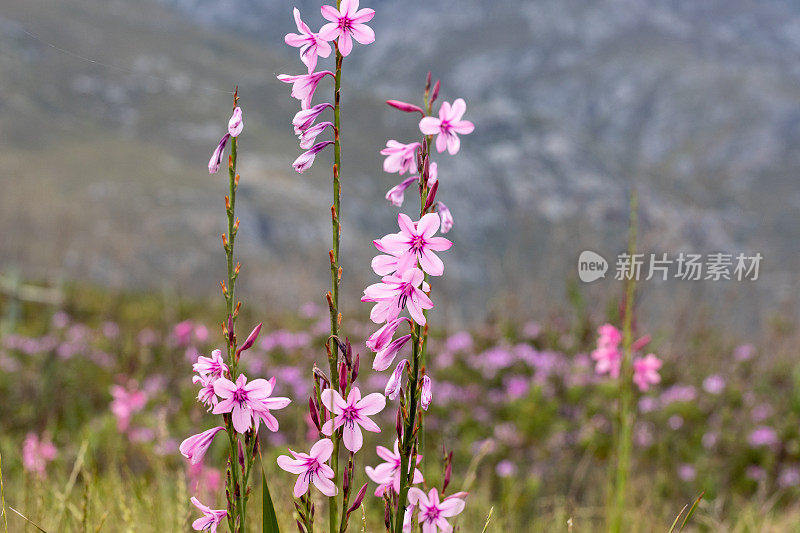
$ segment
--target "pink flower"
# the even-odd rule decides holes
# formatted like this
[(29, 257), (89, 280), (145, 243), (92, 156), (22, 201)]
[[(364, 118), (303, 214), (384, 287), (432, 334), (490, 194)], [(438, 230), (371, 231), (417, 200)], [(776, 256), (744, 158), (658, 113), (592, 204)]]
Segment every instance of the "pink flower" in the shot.
[(380, 151), (381, 154), (387, 156), (384, 162), (383, 167), (385, 172), (392, 173), (397, 172), (401, 175), (413, 168), (416, 172), (416, 152), (421, 146), (420, 142), (415, 142), (407, 144), (403, 144), (395, 140), (388, 140), (385, 148)]
[(343, 56), (347, 56), (352, 50), (352, 38), (361, 44), (369, 44), (375, 41), (375, 35), (372, 29), (366, 25), (375, 15), (375, 11), (369, 8), (359, 9), (359, 0), (342, 0), (339, 10), (329, 4), (321, 7), (322, 17), (331, 22), (320, 29), (319, 37), (327, 41), (337, 40), (338, 49)]
[(315, 145), (310, 149), (299, 156), (294, 162), (292, 166), (298, 173), (302, 173), (313, 165), (313, 163), (317, 154), (326, 147), (334, 143), (334, 141), (324, 141)]
[(467, 135), (473, 132), (474, 128), (473, 123), (462, 119), (466, 109), (466, 104), (464, 100), (460, 98), (454, 101), (452, 106), (447, 102), (443, 102), (440, 108), (438, 118), (432, 117), (425, 117), (420, 121), (419, 126), (422, 133), (426, 135), (431, 135), (438, 134), (436, 145), (437, 151), (442, 153), (446, 148), (451, 155), (455, 155), (459, 151), (460, 145), (460, 140), (457, 134)]
[(217, 433), (226, 429), (222, 426), (218, 426), (205, 431), (199, 434), (194, 435), (186, 439), (180, 444), (179, 449), (180, 453), (190, 461), (193, 465), (199, 463), (203, 458), (213, 440)]
[(334, 124), (332, 122), (326, 121), (327, 122), (322, 122), (307, 129), (300, 134), (299, 135), (299, 146), (303, 149), (310, 149), (315, 142), (318, 135), (328, 128), (333, 128)]
[(46, 465), (57, 457), (57, 449), (49, 439), (39, 438), (35, 433), (28, 433), (23, 443), (22, 456), (23, 467), (28, 471), (42, 478), (46, 477)]
[(237, 106), (234, 110), (228, 124), (228, 131), (231, 137), (238, 137), (243, 129), (243, 121), (242, 112), (241, 108)]
[(391, 342), (394, 335), (404, 320), (410, 324), (411, 322), (407, 317), (399, 317), (388, 322), (369, 337), (365, 344), (371, 351), (376, 352), (380, 351), (387, 347)]
[(390, 343), (383, 349), (376, 353), (373, 363), (373, 369), (377, 371), (382, 371), (387, 369), (392, 363), (399, 352), (411, 339), (411, 335), (407, 334), (398, 338)]
[(220, 140), (209, 161), (208, 166), (209, 173), (212, 174), (217, 173), (221, 164), (223, 153), (226, 145), (228, 141), (231, 136), (230, 133), (226, 133)]
[(377, 414), (385, 408), (386, 398), (381, 393), (372, 393), (362, 399), (359, 387), (353, 387), (350, 392), (346, 401), (342, 397), (339, 392), (332, 389), (326, 389), (321, 392), (321, 399), (326, 408), (334, 414), (335, 418), (325, 422), (321, 430), (324, 435), (331, 435), (340, 427), (344, 426), (342, 437), (345, 447), (354, 454), (362, 448), (363, 440), (361, 429), (372, 432), (380, 432), (380, 428), (368, 417)]
[(192, 383), (200, 383), (201, 385), (197, 398), (200, 403), (208, 407), (209, 411), (218, 404), (218, 400), (214, 392), (214, 383), (218, 378), (210, 376), (205, 376), (197, 375), (192, 378)]
[[(374, 468), (367, 466), (365, 469), (366, 473), (370, 479), (379, 484), (374, 495), (381, 498), (385, 491), (392, 489), (395, 493), (399, 493), (400, 485), (401, 456), (399, 452), (398, 440), (395, 440), (393, 452), (382, 446), (376, 446), (376, 454), (385, 461)], [(423, 476), (419, 469), (415, 468), (413, 477), (412, 484), (417, 484), (423, 482)], [(418, 454), (416, 458), (417, 465), (422, 461), (422, 455)]]
[(656, 384), (660, 382), (661, 378), (658, 371), (662, 366), (662, 362), (653, 354), (649, 354), (644, 357), (634, 359), (633, 364), (633, 381), (638, 387), (640, 391), (644, 392), (649, 390), (651, 384)]
[(424, 281), (424, 273), (417, 268), (411, 268), (399, 275), (394, 274), (383, 277), (380, 283), (368, 286), (364, 291), (361, 301), (366, 302), (376, 302), (371, 311), (370, 318), (375, 323), (381, 323), (397, 318), (402, 308), (407, 308), (413, 320), (420, 325), (425, 325), (426, 320), (422, 310), (434, 308), (433, 303), (423, 290), (428, 290), (428, 286)]
[(120, 432), (125, 432), (128, 428), (133, 414), (142, 410), (147, 402), (147, 397), (145, 393), (134, 388), (129, 390), (117, 385), (111, 386), (111, 394), (113, 398), (110, 408), (117, 420), (117, 427)]
[[(255, 430), (258, 431), (260, 422), (264, 422), (268, 429), (273, 432), (277, 432), (279, 428), (278, 420), (270, 413), (270, 409), (276, 410), (286, 408), (291, 402), (290, 398), (280, 397), (272, 397), (262, 401), (264, 408), (255, 408), (254, 414), (256, 425)], [(274, 390), (276, 378), (272, 377), (268, 382), (270, 386)]]
[(300, 54), (302, 62), (308, 67), (308, 72), (312, 73), (316, 67), (318, 57), (327, 58), (331, 52), (331, 46), (317, 34), (313, 33), (310, 29), (301, 19), (299, 10), (295, 7), (293, 12), (295, 21), (300, 34), (290, 33), (285, 35), (285, 43), (291, 46), (300, 48)]
[(422, 380), (421, 390), (420, 397), (420, 404), (423, 410), (427, 410), (432, 400), (432, 382), (429, 376), (425, 375)]
[(408, 268), (416, 267), (418, 262), (423, 271), (433, 276), (439, 276), (443, 274), (444, 268), (443, 261), (433, 252), (449, 250), (453, 243), (444, 237), (434, 237), (440, 226), (440, 217), (435, 212), (424, 215), (418, 222), (414, 222), (406, 215), (401, 212), (398, 216), (398, 222), (401, 232), (387, 235), (374, 243), (379, 250), (397, 258), (397, 272), (405, 272)]
[(385, 198), (393, 205), (398, 207), (402, 206), (404, 199), (404, 192), (412, 183), (419, 180), (419, 177), (415, 175), (405, 179), (399, 184), (395, 186), (386, 193)]
[(232, 413), (232, 422), (235, 429), (238, 433), (246, 433), (254, 423), (258, 424), (259, 412), (285, 407), (288, 403), (285, 398), (270, 398), (273, 388), (273, 383), (263, 379), (257, 379), (248, 383), (244, 375), (240, 374), (235, 384), (226, 378), (220, 378), (215, 381), (214, 386), (215, 394), (223, 399), (213, 409), (213, 414)]
[(598, 347), (591, 353), (591, 357), (596, 361), (595, 371), (599, 374), (608, 374), (613, 378), (619, 377), (622, 353), (619, 349), (619, 345), (622, 339), (622, 336), (618, 329), (608, 323), (598, 328), (599, 337), (598, 342)]
[[(452, 526), (447, 522), (446, 518), (455, 516), (461, 513), (465, 507), (465, 503), (460, 494), (451, 496), (446, 498), (440, 502), (439, 497), (438, 490), (434, 488), (426, 495), (423, 491), (413, 486), (408, 493), (408, 500), (411, 505), (419, 508), (418, 520), (423, 532), (428, 533), (436, 533), (441, 530), (448, 533), (452, 531)], [(407, 513), (406, 516), (410, 524), (411, 513)]]
[(195, 531), (208, 531), (211, 533), (216, 533), (218, 526), (227, 515), (227, 510), (214, 510), (200, 502), (196, 497), (192, 497), (190, 502), (202, 512), (203, 517), (197, 519), (193, 522), (192, 526)]
[(295, 134), (300, 135), (311, 126), (321, 113), (326, 109), (335, 107), (329, 103), (321, 103), (307, 109), (301, 109), (294, 117), (292, 121)]
[(409, 363), (407, 359), (402, 359), (397, 365), (386, 385), (384, 395), (391, 400), (395, 400), (398, 396), (400, 391), (403, 371), (406, 369)]
[(285, 83), (292, 83), (291, 96), (299, 100), (303, 109), (308, 109), (318, 84), (327, 74), (334, 78), (334, 74), (330, 71), (323, 71), (300, 75), (289, 75), (281, 74), (276, 77)]
[(206, 377), (218, 378), (229, 371), (228, 367), (224, 362), (221, 350), (217, 349), (212, 351), (211, 357), (198, 356), (197, 362), (193, 364), (193, 370), (201, 376)]
[(310, 482), (314, 484), (324, 495), (331, 497), (336, 495), (338, 491), (337, 487), (331, 480), (334, 475), (332, 468), (324, 463), (331, 457), (333, 450), (333, 442), (329, 439), (322, 439), (312, 446), (309, 454), (295, 452), (289, 449), (294, 458), (282, 454), (277, 459), (277, 464), (285, 471), (299, 475), (294, 487), (294, 496), (298, 498), (304, 495), (308, 490)]
[(449, 232), (452, 228), (454, 224), (454, 219), (452, 214), (445, 204), (441, 201), (437, 203), (437, 210), (441, 220), (441, 232), (444, 234)]

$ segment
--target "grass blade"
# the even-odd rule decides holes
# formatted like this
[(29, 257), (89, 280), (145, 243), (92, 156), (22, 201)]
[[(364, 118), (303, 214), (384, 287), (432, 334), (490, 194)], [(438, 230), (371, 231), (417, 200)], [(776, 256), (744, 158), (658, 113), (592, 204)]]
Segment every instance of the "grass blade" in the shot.
[(679, 520), (688, 507), (688, 504), (686, 504), (675, 518), (668, 532), (668, 533), (672, 533), (674, 532)]
[(270, 493), (269, 492), (266, 473), (264, 467), (260, 449), (259, 450), (259, 460), (261, 465), (262, 475), (262, 533), (279, 533), (279, 528), (276, 515)]
[(695, 501), (692, 506), (689, 510), (680, 528), (679, 533), (683, 531), (689, 520), (692, 516), (696, 510), (700, 502), (704, 495), (705, 491), (702, 491)]
[(0, 454), (0, 500), (4, 529), (5, 533), (8, 533), (8, 528), (6, 510), (4, 495), (4, 490), (2, 474), (2, 460)]
[(20, 517), (38, 530), (43, 533), (47, 533), (45, 530), (18, 511), (12, 507), (9, 506), (9, 509), (15, 513)]
[(482, 533), (486, 533), (488, 529), (492, 516), (494, 507), (492, 506), (489, 511), (483, 528)]

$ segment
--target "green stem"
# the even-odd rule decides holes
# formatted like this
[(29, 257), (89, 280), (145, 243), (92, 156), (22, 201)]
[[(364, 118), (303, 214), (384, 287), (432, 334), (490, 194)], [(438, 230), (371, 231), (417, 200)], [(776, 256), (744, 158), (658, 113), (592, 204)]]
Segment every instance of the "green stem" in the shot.
[(410, 467), (411, 455), (414, 439), (414, 429), (418, 405), (418, 391), (417, 384), (419, 380), (421, 349), (420, 335), (421, 327), (415, 323), (412, 334), (412, 370), (408, 385), (407, 401), (408, 409), (408, 417), (404, 426), (402, 442), (400, 446), (401, 464), (400, 469), (401, 479), (394, 533), (401, 533), (402, 529), (408, 492), (413, 480), (414, 468)]
[(6, 509), (4, 495), (4, 488), (2, 474), (2, 460), (0, 455), (0, 511), (2, 511), (2, 515), (4, 527), (4, 532), (8, 533), (7, 517), (6, 513)]
[[(341, 230), (340, 221), (340, 181), (341, 157), (340, 132), (340, 96), (342, 63), (343, 57), (336, 46), (336, 65), (334, 89), (334, 155), (333, 178), (332, 233), (332, 247), (330, 259), (331, 265), (331, 298), (329, 303), (331, 326), (331, 338), (328, 343), (331, 386), (335, 388), (338, 383), (338, 348), (334, 338), (339, 336), (339, 315), (338, 302), (340, 277), (339, 254)], [(336, 533), (338, 526), (338, 517), (337, 496), (331, 496), (329, 502), (329, 527), (330, 533)], [(331, 458), (331, 467), (334, 472), (334, 479), (338, 481), (339, 434), (335, 431), (332, 437), (334, 448)], [(337, 9), (340, 8), (340, 0), (337, 0)]]
[(623, 530), (625, 502), (631, 461), (632, 431), (634, 420), (632, 377), (632, 350), (633, 338), (632, 325), (635, 288), (635, 274), (633, 257), (636, 251), (637, 227), (637, 211), (638, 199), (635, 187), (631, 192), (630, 207), (630, 220), (628, 250), (630, 258), (630, 270), (625, 289), (625, 301), (623, 323), (623, 357), (621, 363), (619, 383), (620, 402), (619, 431), (617, 439), (617, 463), (614, 486), (613, 514), (609, 529), (613, 533), (619, 533)]

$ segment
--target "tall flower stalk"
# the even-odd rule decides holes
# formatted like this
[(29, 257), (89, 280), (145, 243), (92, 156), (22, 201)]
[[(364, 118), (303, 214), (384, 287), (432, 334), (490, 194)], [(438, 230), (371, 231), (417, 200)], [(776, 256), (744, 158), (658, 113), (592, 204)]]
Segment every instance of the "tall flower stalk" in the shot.
[[(389, 456), (387, 448), (379, 448), (379, 454), (391, 461), (367, 471), (368, 475), (377, 482), (385, 500), (387, 530), (399, 533), (414, 520), (414, 509), (419, 509), (416, 521), (427, 529), (427, 518), (440, 514), (438, 492), (433, 488), (430, 498), (412, 491), (412, 485), (425, 481), (416, 466), (424, 456), (424, 412), (432, 402), (433, 384), (425, 369), (428, 326), (427, 312), (435, 306), (429, 296), (431, 278), (442, 275), (445, 267), (435, 252), (447, 250), (452, 244), (448, 239), (433, 236), (441, 228), (443, 233), (450, 230), (452, 223), (449, 210), (436, 199), (439, 188), (438, 166), (431, 159), (431, 148), (437, 134), (436, 147), (439, 152), (457, 153), (460, 145), (457, 133), (470, 134), (475, 126), (462, 118), (467, 106), (462, 99), (442, 103), (438, 118), (432, 115), (433, 105), (439, 95), (439, 81), (432, 88), (430, 72), (426, 82), (422, 107), (390, 99), (388, 104), (402, 111), (420, 114), (421, 141), (404, 144), (390, 139), (381, 154), (388, 156), (383, 165), (386, 171), (402, 174), (414, 168), (418, 175), (404, 180), (388, 192), (386, 197), (393, 205), (402, 206), (405, 189), (417, 181), (419, 193), (419, 219), (415, 222), (402, 213), (397, 217), (401, 232), (389, 235), (373, 242), (381, 254), (374, 259), (372, 265), (376, 274), (384, 276), (380, 283), (366, 287), (362, 301), (375, 302), (370, 318), (377, 323), (386, 322), (367, 342), (367, 346), (376, 353), (373, 368), (379, 371), (388, 368), (406, 343), (411, 343), (411, 361), (401, 360), (387, 383), (386, 394), (390, 399), (401, 398), (397, 413), (397, 456)], [(460, 513), (464, 505), (444, 497), (444, 491), (450, 479), (448, 474), (441, 492), (443, 511), (442, 517)], [(392, 336), (404, 326), (403, 319), (409, 327), (409, 333), (392, 341)], [(411, 318), (397, 319), (405, 308)], [(406, 388), (401, 384), (404, 373), (407, 378)], [(448, 528), (446, 521), (435, 527)]]

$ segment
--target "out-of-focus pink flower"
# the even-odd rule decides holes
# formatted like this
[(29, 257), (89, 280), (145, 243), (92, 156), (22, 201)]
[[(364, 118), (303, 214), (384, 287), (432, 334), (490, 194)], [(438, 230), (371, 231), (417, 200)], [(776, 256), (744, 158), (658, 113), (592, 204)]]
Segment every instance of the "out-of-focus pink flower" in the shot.
[[(399, 452), (398, 440), (395, 440), (394, 447), (394, 452), (382, 446), (376, 446), (376, 454), (385, 461), (374, 468), (367, 466), (365, 469), (366, 473), (370, 479), (379, 484), (375, 492), (375, 496), (382, 497), (385, 491), (393, 489), (395, 493), (399, 493), (400, 485), (401, 456)], [(413, 484), (423, 483), (423, 476), (419, 469), (415, 468), (412, 483)], [(422, 455), (418, 454), (416, 458), (416, 463), (418, 466), (422, 459)]]
[(452, 214), (449, 209), (443, 202), (439, 201), (437, 204), (437, 210), (441, 220), (441, 232), (444, 234), (449, 232), (452, 228), (454, 224), (454, 219)]
[(329, 439), (322, 439), (312, 446), (309, 454), (295, 452), (289, 449), (294, 458), (284, 455), (278, 456), (277, 461), (278, 466), (288, 472), (299, 475), (294, 487), (293, 495), (297, 498), (303, 496), (308, 490), (310, 482), (314, 484), (324, 495), (331, 497), (337, 495), (338, 489), (331, 479), (335, 476), (332, 468), (324, 463), (331, 457), (333, 450), (333, 442)]
[(234, 110), (228, 124), (228, 132), (231, 137), (238, 137), (243, 129), (243, 119), (242, 112), (241, 108), (237, 106)]
[(42, 478), (46, 477), (46, 467), (48, 463), (55, 459), (57, 455), (57, 450), (53, 443), (48, 439), (44, 438), (40, 439), (36, 434), (31, 432), (27, 434), (23, 444), (22, 453), (22, 460), (24, 469)]
[(331, 52), (331, 48), (330, 44), (311, 31), (309, 27), (302, 21), (299, 10), (295, 7), (293, 13), (299, 34), (289, 33), (285, 35), (285, 42), (290, 46), (300, 48), (300, 54), (301, 60), (308, 68), (309, 73), (313, 72), (317, 64), (318, 57), (327, 58)]
[(318, 84), (324, 77), (329, 75), (334, 78), (334, 74), (330, 71), (322, 71), (299, 75), (287, 75), (283, 74), (276, 76), (280, 81), (292, 84), (291, 96), (299, 100), (303, 109), (308, 109), (311, 105), (311, 101)]
[(186, 439), (180, 444), (179, 449), (180, 453), (189, 460), (191, 464), (196, 464), (202, 460), (217, 433), (226, 429), (222, 426), (218, 426), (205, 431), (199, 434), (194, 435)]
[(307, 109), (301, 109), (294, 117), (292, 121), (295, 134), (300, 135), (305, 131), (310, 128), (314, 122), (325, 109), (331, 108), (335, 107), (329, 103), (321, 103)]
[(496, 466), (495, 470), (498, 476), (503, 478), (507, 478), (516, 475), (517, 471), (516, 465), (512, 462), (508, 460), (501, 460)]
[(142, 410), (147, 402), (147, 397), (145, 393), (135, 388), (127, 389), (118, 385), (111, 386), (111, 394), (113, 398), (110, 407), (111, 412), (116, 417), (118, 430), (121, 432), (127, 431), (133, 414)]
[(292, 166), (298, 173), (302, 173), (313, 165), (316, 155), (326, 147), (334, 143), (334, 141), (324, 141), (315, 145), (310, 149), (299, 156), (294, 162)]
[(752, 448), (764, 446), (771, 447), (777, 445), (779, 442), (779, 438), (777, 432), (772, 427), (766, 426), (759, 426), (748, 436), (748, 441)]
[(229, 371), (228, 367), (224, 362), (221, 351), (220, 349), (213, 350), (210, 358), (198, 355), (197, 362), (193, 364), (193, 370), (201, 376), (205, 377), (218, 378)]
[(633, 381), (642, 392), (649, 390), (651, 384), (656, 384), (660, 382), (661, 378), (658, 372), (662, 365), (662, 361), (653, 354), (649, 354), (643, 357), (635, 358), (633, 362)]
[(411, 335), (407, 334), (394, 340), (381, 350), (377, 352), (373, 361), (373, 369), (377, 371), (382, 371), (387, 369), (393, 362), (400, 351), (411, 339)]
[(756, 349), (752, 344), (743, 344), (736, 347), (733, 352), (734, 359), (737, 361), (745, 361), (751, 359), (755, 353)]
[(717, 374), (707, 377), (703, 382), (703, 389), (707, 392), (711, 394), (720, 394), (724, 390), (725, 386), (725, 379), (721, 376)]
[(265, 379), (256, 379), (248, 383), (247, 378), (241, 373), (235, 383), (223, 377), (216, 380), (214, 384), (215, 394), (223, 399), (213, 409), (213, 414), (232, 413), (232, 422), (235, 429), (238, 433), (245, 433), (259, 420), (257, 412), (280, 408), (276, 405), (286, 406), (286, 398), (270, 398), (274, 385)]
[(381, 155), (387, 156), (383, 164), (384, 171), (390, 173), (398, 172), (401, 175), (413, 168), (416, 172), (416, 151), (421, 147), (421, 143), (415, 142), (404, 144), (392, 139), (387, 141), (386, 147), (380, 151)]
[(397, 185), (392, 188), (386, 193), (385, 198), (393, 205), (397, 207), (402, 206), (404, 199), (404, 192), (414, 182), (418, 181), (419, 177), (417, 176), (410, 176)]
[(599, 337), (597, 349), (592, 352), (591, 356), (596, 362), (595, 371), (599, 374), (608, 374), (613, 378), (619, 378), (620, 367), (622, 358), (622, 353), (618, 347), (623, 337), (617, 328), (609, 324), (605, 324), (598, 328)]
[(380, 283), (367, 286), (361, 299), (364, 302), (375, 302), (370, 314), (371, 320), (376, 323), (381, 323), (397, 318), (402, 308), (407, 308), (412, 318), (417, 324), (424, 325), (426, 321), (422, 309), (430, 309), (434, 307), (433, 303), (423, 290), (429, 289), (424, 280), (424, 275), (422, 271), (416, 268), (411, 268), (399, 275), (384, 276)]
[(400, 232), (387, 235), (380, 239), (372, 242), (378, 250), (397, 258), (396, 271), (401, 274), (412, 267), (416, 267), (418, 262), (423, 271), (433, 276), (439, 276), (443, 274), (444, 264), (434, 252), (447, 250), (452, 246), (452, 242), (443, 237), (434, 237), (435, 233), (439, 230), (441, 220), (436, 213), (429, 213), (423, 216), (418, 222), (414, 222), (406, 214), (398, 213), (398, 222)]
[(454, 101), (452, 105), (447, 102), (443, 102), (439, 111), (439, 117), (423, 117), (418, 125), (422, 133), (426, 135), (432, 135), (437, 134), (436, 147), (440, 153), (447, 149), (450, 154), (455, 155), (460, 149), (460, 140), (457, 134), (471, 134), (474, 130), (473, 122), (461, 120), (466, 110), (466, 102), (460, 98)]
[(187, 463), (187, 475), (190, 492), (203, 495), (203, 498), (211, 498), (222, 489), (223, 483), (222, 473), (218, 469), (206, 466), (201, 463), (195, 464)]
[(342, 0), (339, 10), (329, 5), (321, 6), (321, 14), (329, 23), (320, 28), (319, 37), (327, 41), (337, 40), (338, 49), (342, 56), (347, 56), (352, 50), (352, 40), (354, 39), (361, 44), (369, 44), (375, 41), (374, 31), (364, 23), (371, 21), (375, 14), (375, 10), (367, 8), (359, 9), (359, 0)]
[(678, 476), (682, 481), (688, 482), (694, 480), (696, 476), (696, 471), (694, 467), (690, 464), (684, 463), (679, 466), (678, 471)]
[[(438, 490), (434, 488), (426, 495), (420, 488), (412, 487), (408, 493), (408, 500), (411, 507), (415, 506), (419, 508), (418, 521), (425, 533), (452, 532), (452, 527), (446, 519), (460, 514), (465, 509), (465, 502), (460, 496), (465, 493), (449, 496), (440, 502)], [(406, 513), (410, 525), (411, 513)]]
[(333, 419), (326, 421), (321, 430), (323, 434), (331, 436), (339, 427), (344, 427), (342, 437), (345, 447), (355, 454), (363, 446), (363, 437), (361, 429), (372, 432), (380, 432), (380, 427), (368, 417), (376, 414), (384, 409), (387, 400), (381, 393), (372, 393), (362, 399), (360, 389), (353, 386), (346, 401), (335, 389), (324, 389), (321, 394), (321, 399), (326, 408), (335, 415)]
[(226, 133), (220, 140), (211, 157), (208, 164), (208, 169), (210, 174), (217, 173), (221, 164), (222, 159), (224, 150), (227, 143), (231, 136), (230, 133)]
[(215, 510), (201, 503), (196, 497), (192, 497), (190, 502), (202, 512), (203, 517), (197, 519), (193, 522), (192, 526), (195, 531), (207, 531), (211, 533), (216, 533), (218, 526), (227, 515), (227, 510)]

